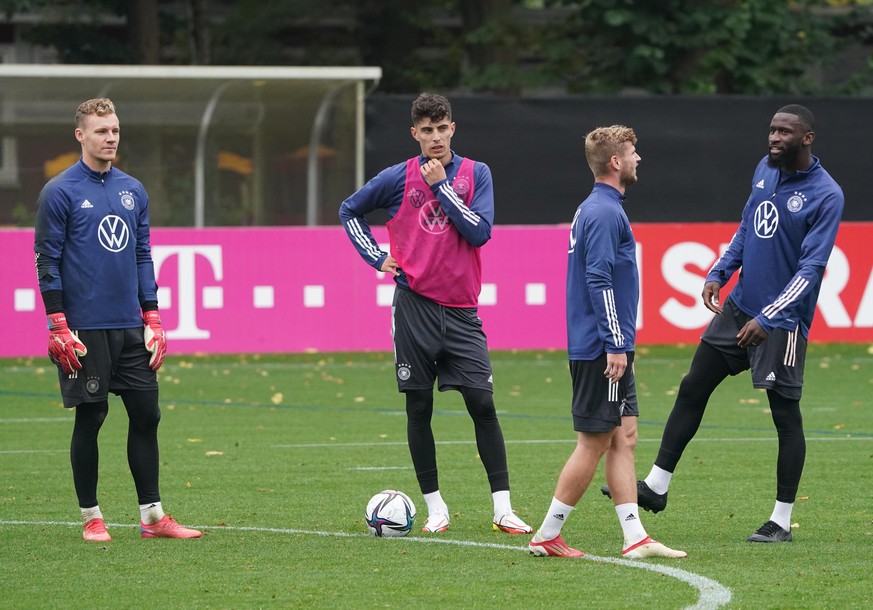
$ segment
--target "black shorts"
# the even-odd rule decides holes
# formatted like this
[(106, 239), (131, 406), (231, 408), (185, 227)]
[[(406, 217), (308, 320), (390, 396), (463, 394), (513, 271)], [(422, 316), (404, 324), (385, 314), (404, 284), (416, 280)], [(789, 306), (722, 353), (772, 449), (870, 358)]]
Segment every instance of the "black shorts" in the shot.
[(725, 357), (733, 376), (751, 368), (752, 383), (754, 388), (763, 389), (771, 389), (788, 399), (801, 400), (807, 341), (796, 327), (793, 331), (776, 328), (768, 335), (767, 339), (755, 347), (741, 348), (737, 347), (737, 335), (742, 327), (752, 318), (732, 303), (728, 297), (723, 309), (723, 313), (714, 317), (700, 339), (715, 348)]
[(607, 357), (605, 353), (595, 360), (570, 360), (570, 370), (573, 392), (571, 412), (573, 417), (574, 430), (578, 432), (608, 432), (621, 425), (621, 417), (626, 416), (639, 416), (633, 364), (635, 352), (627, 352), (627, 368), (621, 379), (615, 384), (603, 375), (607, 364)]
[(86, 346), (87, 354), (79, 359), (83, 368), (72, 375), (68, 375), (58, 366), (60, 386), (64, 407), (70, 408), (82, 403), (107, 401), (109, 391), (117, 395), (126, 390), (154, 390), (158, 388), (157, 373), (149, 368), (150, 354), (144, 346), (143, 328), (130, 328), (128, 329), (84, 330), (78, 331), (79, 340)]
[(396, 375), (399, 392), (405, 392), (411, 390), (432, 389), (438, 377), (439, 381), (438, 390), (443, 391), (465, 387), (493, 391), (491, 366), (486, 337), (482, 329), (482, 323), (477, 314), (477, 308), (457, 308), (440, 305), (405, 288), (398, 286), (395, 290), (392, 308), (392, 329)]

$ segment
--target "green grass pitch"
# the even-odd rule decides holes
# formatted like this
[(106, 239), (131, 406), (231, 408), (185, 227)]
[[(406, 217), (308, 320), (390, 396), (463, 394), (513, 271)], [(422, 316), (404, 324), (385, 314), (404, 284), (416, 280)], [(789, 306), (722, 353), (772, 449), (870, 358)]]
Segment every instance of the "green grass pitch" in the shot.
[[(390, 353), (169, 357), (161, 371), (161, 489), (164, 508), (185, 525), (203, 527), (200, 540), (140, 540), (137, 502), (125, 454), (127, 418), (120, 400), (114, 397), (101, 436), (100, 502), (114, 540), (103, 544), (84, 542), (67, 456), (73, 416), (60, 405), (55, 372), (46, 359), (0, 359), (0, 608), (622, 608), (864, 608), (873, 606), (873, 400), (873, 349), (866, 345), (812, 345), (809, 350), (802, 406), (808, 441), (806, 467), (793, 517), (794, 543), (755, 546), (744, 539), (768, 518), (774, 502), (776, 441), (765, 395), (751, 388), (748, 373), (727, 380), (712, 398), (701, 429), (676, 471), (666, 512), (642, 515), (649, 534), (690, 554), (687, 560), (621, 561), (621, 531), (610, 501), (601, 495), (602, 468), (565, 527), (565, 540), (588, 553), (588, 559), (533, 558), (526, 552), (527, 538), (491, 531), (491, 498), (474, 441), (472, 424), (457, 392), (437, 395), (434, 420), (442, 492), (452, 514), (448, 532), (432, 537), (418, 532), (425, 512), (406, 446), (403, 401), (394, 384)], [(532, 525), (539, 526), (575, 437), (569, 417), (570, 384), (564, 352), (493, 352), (495, 398), (507, 444), (514, 509)], [(641, 407), (636, 473), (647, 474), (679, 383), (690, 362), (693, 346), (640, 348), (635, 366)], [(409, 493), (419, 509), (418, 525), (407, 539), (379, 539), (369, 536), (362, 515), (369, 497), (387, 487)]]

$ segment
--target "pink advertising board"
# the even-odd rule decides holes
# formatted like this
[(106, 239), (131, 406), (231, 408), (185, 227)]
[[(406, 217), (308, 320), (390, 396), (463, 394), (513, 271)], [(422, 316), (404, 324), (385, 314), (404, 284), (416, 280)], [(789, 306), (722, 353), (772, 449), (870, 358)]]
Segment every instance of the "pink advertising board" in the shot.
[[(363, 263), (340, 227), (308, 228), (267, 228), (153, 229), (152, 240), (163, 323), (168, 330), (171, 354), (391, 350), (390, 307), (394, 281)], [(483, 285), (479, 312), (492, 349), (565, 349), (565, 277), (569, 226), (495, 226), (492, 239), (483, 249)], [(711, 315), (698, 302), (704, 274), (732, 237), (734, 224), (709, 223), (705, 224), (634, 224), (642, 282), (638, 343), (694, 343)], [(843, 223), (826, 275), (811, 336), (812, 341), (873, 342), (873, 250), (869, 246), (873, 223)], [(32, 248), (32, 229), (0, 229), (0, 320), (0, 357), (45, 356), (46, 323), (35, 275)], [(374, 227), (376, 238), (387, 245), (385, 227)]]

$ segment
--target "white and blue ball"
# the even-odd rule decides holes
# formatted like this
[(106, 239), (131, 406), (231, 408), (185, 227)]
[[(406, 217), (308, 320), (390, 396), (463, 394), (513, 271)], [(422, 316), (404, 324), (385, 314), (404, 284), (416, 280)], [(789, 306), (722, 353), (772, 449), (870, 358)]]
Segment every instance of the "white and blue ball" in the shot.
[(406, 536), (412, 529), (416, 513), (415, 505), (409, 497), (402, 492), (394, 490), (383, 490), (372, 497), (368, 502), (365, 513), (365, 519), (370, 532), (376, 537), (399, 537)]

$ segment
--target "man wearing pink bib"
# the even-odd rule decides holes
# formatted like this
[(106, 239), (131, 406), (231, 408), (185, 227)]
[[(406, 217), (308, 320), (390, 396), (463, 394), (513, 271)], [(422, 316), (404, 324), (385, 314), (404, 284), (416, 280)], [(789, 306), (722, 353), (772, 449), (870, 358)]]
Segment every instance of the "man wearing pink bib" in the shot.
[[(419, 485), (428, 509), (428, 517), (421, 531), (435, 533), (447, 530), (450, 515), (439, 489), (435, 442), (431, 426), (434, 384), (441, 391), (458, 390), (474, 423), (477, 446), (490, 483), (494, 508), (493, 528), (512, 534), (531, 534), (533, 529), (515, 515), (511, 506), (508, 468), (504, 441), (493, 400), (492, 372), (486, 337), (477, 311), (481, 280), (480, 247), (490, 239), (494, 208), (491, 173), (487, 165), (459, 156), (449, 147), (456, 128), (447, 98), (424, 92), (413, 102), (411, 135), (419, 144), (422, 154), (385, 169), (340, 205), (339, 215), (349, 237), (363, 259), (377, 270), (393, 274), (396, 286), (392, 308), (392, 327), (397, 385), (406, 398), (408, 444)], [(387, 211), (391, 253), (381, 251), (364, 216), (378, 209)]]

